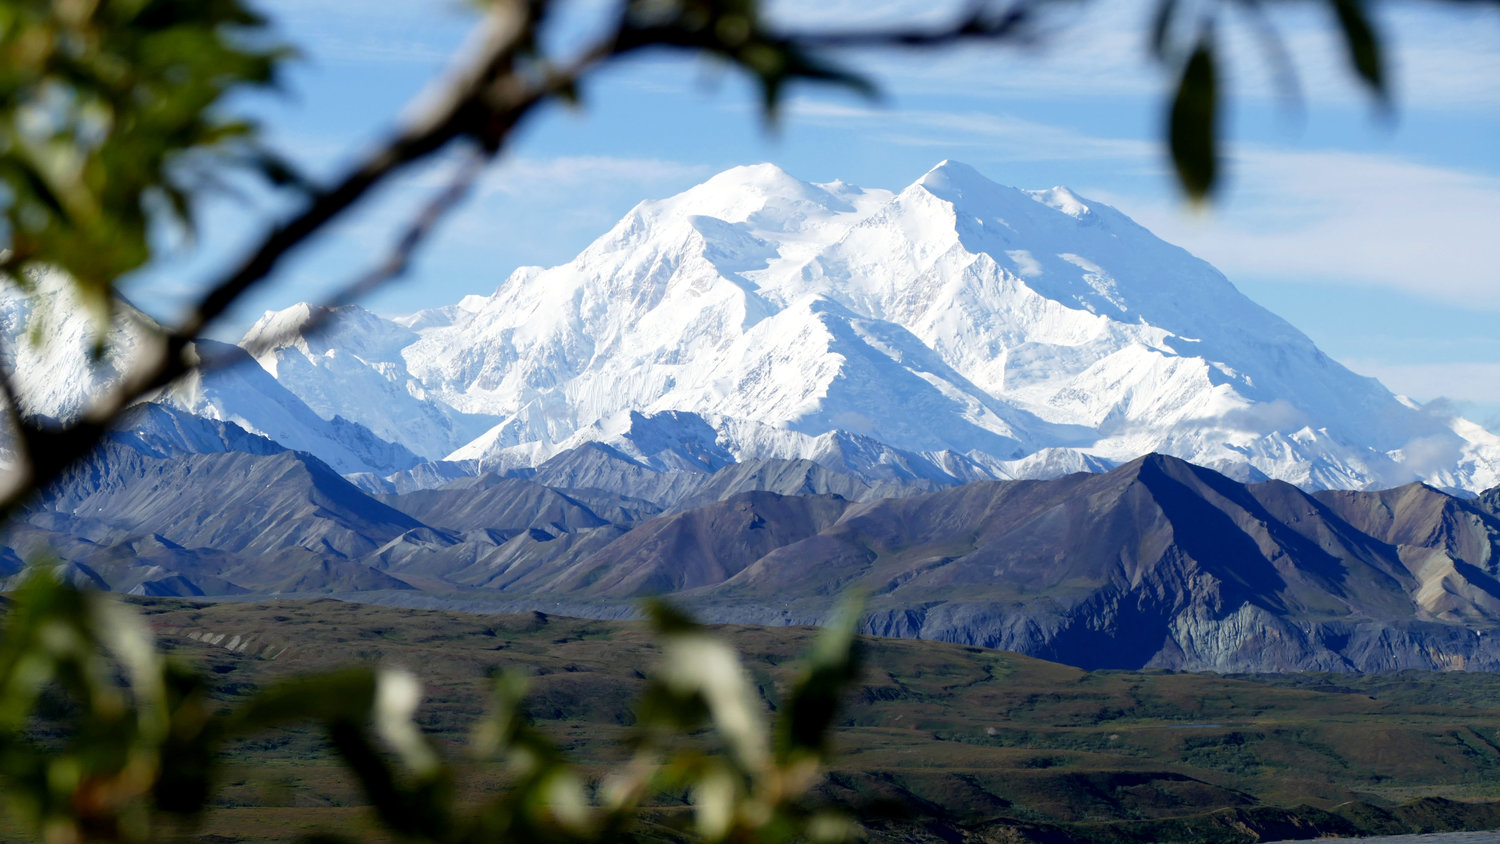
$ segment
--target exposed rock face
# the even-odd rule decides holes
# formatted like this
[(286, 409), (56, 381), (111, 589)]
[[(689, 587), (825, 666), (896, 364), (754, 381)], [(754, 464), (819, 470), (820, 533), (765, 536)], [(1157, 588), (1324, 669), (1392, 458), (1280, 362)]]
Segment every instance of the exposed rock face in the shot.
[[(782, 461), (689, 474), (691, 481), (656, 502), (607, 489), (549, 487), (542, 479), (590, 478), (602, 484), (630, 478), (629, 459), (586, 448), (572, 464), (518, 476), (461, 477), (438, 489), (370, 497), (307, 454), (230, 452), (165, 459), (144, 454), (133, 439), (113, 444), (79, 469), (10, 531), (9, 546), (22, 552), (44, 542), (74, 580), (120, 591), (188, 596), (257, 593), (381, 593), (380, 599), (466, 607), (542, 608), (611, 617), (632, 613), (640, 596), (668, 593), (716, 622), (818, 623), (846, 589), (867, 594), (869, 633), (932, 638), (1011, 650), (1080, 666), (1233, 671), (1447, 669), (1500, 669), (1495, 630), (1500, 626), (1500, 521), (1481, 499), (1460, 499), (1418, 483), (1379, 492), (1305, 492), (1279, 480), (1242, 484), (1209, 469), (1154, 454), (1102, 474), (1079, 473), (1051, 481), (990, 481), (891, 498), (873, 497), (869, 483), (809, 462)], [(0, 575), (14, 577), (20, 557), (0, 557)]]
[(234, 451), (160, 459), (122, 443), (105, 445), (76, 468), (7, 532), (8, 545), (28, 556), (40, 552), (87, 568), (100, 583), (117, 591), (188, 596), (368, 589), (406, 589), (409, 585), (360, 561), (390, 539), (423, 526), (415, 519), (367, 497), (311, 455), (287, 451), (263, 455)]
[[(829, 584), (856, 584), (871, 593), (870, 633), (943, 639), (1012, 650), (1085, 667), (1162, 667), (1219, 671), (1380, 670), (1408, 667), (1495, 667), (1500, 654), (1488, 630), (1495, 625), (1494, 519), (1471, 505), (1426, 487), (1407, 488), (1431, 509), (1412, 508), (1405, 526), (1416, 544), (1400, 545), (1362, 531), (1325, 503), (1279, 481), (1246, 485), (1174, 459), (1152, 455), (1100, 476), (1074, 476), (1056, 481), (977, 484), (906, 499), (851, 506), (833, 527), (763, 556), (700, 597), (708, 606), (753, 605), (768, 613), (774, 598), (789, 596), (792, 616)], [(1379, 520), (1394, 492), (1332, 494), (1348, 516)], [(1415, 528), (1424, 514), (1437, 520), (1427, 532)], [(734, 619), (748, 620), (747, 612), (725, 608)]]

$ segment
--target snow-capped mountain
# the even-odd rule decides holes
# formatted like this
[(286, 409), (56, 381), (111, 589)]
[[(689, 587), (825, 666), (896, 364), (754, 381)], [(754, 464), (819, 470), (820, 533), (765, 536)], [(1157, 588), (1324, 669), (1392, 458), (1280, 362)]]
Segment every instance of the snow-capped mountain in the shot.
[[(801, 181), (770, 164), (731, 169), (676, 197), (642, 203), (568, 264), (516, 270), (492, 295), (390, 321), (350, 308), (327, 335), (259, 350), (259, 361), (289, 389), (326, 417), (336, 412), (422, 455), (508, 466), (533, 465), (585, 441), (609, 442), (648, 465), (663, 452), (709, 471), (726, 461), (775, 457), (823, 459), (854, 447), (871, 466), (916, 464), (915, 476), (1032, 477), (1106, 467), (1157, 450), (1245, 478), (1275, 477), (1313, 488), (1391, 486), (1418, 478), (1446, 488), (1478, 490), (1500, 483), (1500, 438), (1468, 422), (1434, 416), (1332, 360), (1291, 325), (1252, 302), (1209, 264), (1159, 239), (1118, 211), (1061, 189), (1024, 191), (998, 185), (964, 164), (944, 162), (899, 193)], [(246, 338), (255, 343), (305, 310), (268, 314)]]
[[(70, 279), (56, 272), (33, 274), (25, 291), (12, 280), (0, 276), (0, 357), (14, 381), (18, 399), (25, 413), (56, 419), (70, 418), (84, 411), (90, 398), (101, 393), (121, 378), (147, 338), (151, 319), (125, 302), (118, 303), (110, 325), (86, 308)], [(91, 350), (102, 345), (104, 356), (96, 360)]]
[[(379, 479), (424, 460), (448, 462), (412, 473), (399, 487), (469, 472), (525, 470), (588, 443), (606, 443), (618, 457), (654, 470), (712, 472), (738, 461), (799, 458), (874, 481), (947, 483), (1100, 471), (1151, 451), (1175, 455), (1246, 480), (1277, 477), (1311, 488), (1391, 487), (1417, 478), (1448, 489), (1477, 491), (1500, 483), (1500, 438), (1469, 422), (1435, 415), (1333, 362), (1299, 331), (1243, 296), (1212, 266), (1155, 237), (1118, 211), (1060, 188), (1026, 192), (996, 184), (963, 164), (945, 162), (899, 193), (801, 181), (771, 165), (734, 168), (670, 199), (643, 202), (573, 260), (557, 267), (519, 269), (492, 293), (392, 320), (349, 306), (311, 337), (293, 331), (313, 313), (306, 304), (265, 315), (241, 342), (259, 364), (215, 369), (157, 397), (165, 404), (319, 456), (340, 472)], [(0, 290), (0, 317), (28, 411), (61, 417), (80, 411), (87, 396), (116, 379), (142, 333), (130, 325), (146, 318), (123, 306), (100, 365), (85, 352), (94, 328), (59, 278), (41, 278), (33, 295)], [(197, 441), (165, 430), (161, 441)]]
[(321, 331), (300, 337), (296, 330), (312, 316), (312, 307), (304, 304), (264, 315), (247, 333), (240, 344), (255, 354), (261, 366), (281, 383), (293, 389), (309, 408), (325, 418), (333, 418), (352, 405), (359, 409), (359, 422), (379, 437), (402, 444), (416, 454), (433, 461), (460, 448), (501, 420), (491, 415), (461, 413), (444, 402), (427, 400), (419, 384), (407, 374), (401, 350), (420, 339), (416, 331), (356, 307), (345, 308)]
[[(245, 434), (269, 438), (281, 447), (313, 453), (341, 473), (373, 472), (383, 475), (409, 468), (421, 459), (409, 450), (333, 413), (321, 415), (260, 368), (239, 347), (204, 340), (196, 345), (197, 354), (216, 362), (151, 399), (171, 412), (135, 412), (123, 420), (120, 435), (150, 451), (147, 443), (190, 451), (240, 450), (261, 453), (263, 446), (245, 438)], [(5, 337), (3, 365), (14, 374), (18, 397), (26, 413), (62, 420), (77, 415), (124, 376), (142, 345), (151, 341), (152, 319), (122, 300), (116, 306), (113, 323), (106, 325), (83, 307), (70, 280), (56, 273), (34, 277), (29, 293), (10, 282), (0, 282), (0, 336)], [(9, 429), (0, 429), (0, 464), (9, 462)], [(104, 357), (95, 361), (90, 351), (103, 335)]]
[(382, 439), (365, 426), (336, 414), (323, 417), (253, 362), (241, 347), (210, 341), (198, 341), (197, 351), (210, 365), (206, 371), (195, 372), (168, 389), (156, 400), (205, 418), (232, 423), (249, 432), (264, 436), (292, 450), (313, 454), (341, 473), (375, 472), (385, 474), (406, 469), (419, 462), (419, 458), (402, 445)]

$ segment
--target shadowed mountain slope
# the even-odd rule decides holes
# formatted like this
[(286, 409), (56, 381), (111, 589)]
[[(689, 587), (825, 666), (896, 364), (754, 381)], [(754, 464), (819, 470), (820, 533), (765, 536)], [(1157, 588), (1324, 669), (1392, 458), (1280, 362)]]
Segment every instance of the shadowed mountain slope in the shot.
[[(163, 595), (338, 592), (358, 599), (473, 607), (537, 608), (612, 617), (633, 613), (640, 596), (672, 593), (711, 620), (769, 624), (810, 623), (826, 618), (838, 594), (853, 589), (869, 595), (868, 632), (1004, 648), (1079, 666), (1236, 671), (1500, 668), (1500, 520), (1479, 500), (1464, 500), (1416, 483), (1386, 491), (1307, 493), (1280, 480), (1246, 484), (1174, 458), (1151, 454), (1102, 474), (1077, 473), (1057, 480), (980, 482), (897, 498), (869, 498), (878, 488), (809, 461), (768, 461), (672, 475), (683, 485), (653, 501), (598, 487), (558, 488), (540, 482), (549, 475), (461, 477), (438, 489), (371, 497), (307, 454), (228, 452), (159, 459), (117, 442), (86, 463), (10, 531), (6, 544), (22, 555), (44, 543), (72, 578), (121, 591)], [(573, 481), (629, 480), (631, 460), (588, 445), (560, 458), (601, 472), (557, 475)]]
[[(1463, 546), (1442, 528), (1425, 535), (1435, 545), (1400, 548), (1383, 537), (1369, 535), (1324, 503), (1281, 481), (1246, 485), (1176, 459), (1153, 454), (1103, 475), (1077, 475), (1058, 480), (980, 483), (907, 498), (852, 504), (814, 497), (743, 496), (639, 526), (580, 563), (533, 573), (504, 591), (604, 598), (649, 591), (681, 591), (705, 613), (726, 620), (786, 623), (820, 619), (837, 591), (854, 588), (871, 595), (868, 629), (881, 634), (945, 639), (1023, 652), (1087, 667), (1164, 667), (1225, 670), (1283, 670), (1295, 666), (1334, 671), (1496, 665), (1490, 640), (1456, 621), (1489, 630), (1497, 619), (1491, 591), (1494, 569), (1472, 531)], [(1383, 495), (1355, 493), (1341, 503), (1348, 517), (1367, 520), (1387, 506)], [(1443, 570), (1411, 564), (1420, 547), (1441, 555), (1451, 546), (1458, 564)], [(1466, 514), (1462, 501), (1430, 491)], [(829, 501), (815, 517), (809, 504)]]
[[(287, 450), (266, 456), (236, 451), (155, 459), (122, 444), (108, 444), (73, 470), (11, 532), (11, 544), (30, 551), (45, 539), (47, 552), (67, 560), (76, 555), (128, 570), (171, 563), (177, 574), (207, 581), (169, 594), (210, 594), (250, 589), (270, 592), (406, 588), (404, 582), (372, 570), (359, 561), (396, 536), (423, 526), (418, 520), (369, 498), (312, 455)], [(309, 571), (321, 571), (326, 577), (309, 577)]]

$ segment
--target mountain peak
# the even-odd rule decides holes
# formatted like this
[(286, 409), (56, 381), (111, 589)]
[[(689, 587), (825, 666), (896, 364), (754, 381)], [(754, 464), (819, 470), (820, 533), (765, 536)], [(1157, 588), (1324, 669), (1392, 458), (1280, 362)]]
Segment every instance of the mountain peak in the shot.
[(770, 163), (735, 166), (719, 173), (698, 185), (676, 196), (654, 203), (659, 207), (717, 217), (728, 222), (741, 222), (755, 212), (771, 204), (806, 202), (818, 205), (842, 204), (827, 190), (796, 178), (778, 166)]
[(715, 175), (701, 185), (705, 187), (712, 185), (721, 189), (758, 189), (762, 191), (797, 190), (808, 185), (774, 163), (763, 162), (759, 163), (734, 166)]
[[(568, 264), (516, 271), (487, 298), (400, 323), (350, 311), (333, 331), (259, 361), (324, 419), (343, 414), (424, 456), (482, 458), (525, 467), (584, 441), (609, 441), (651, 467), (708, 468), (746, 459), (803, 458), (880, 470), (889, 454), (915, 466), (941, 466), (945, 478), (1034, 477), (1122, 463), (1150, 451), (1169, 452), (1234, 476), (1275, 477), (1313, 487), (1394, 484), (1422, 475), (1451, 487), (1480, 488), (1500, 477), (1500, 443), (1433, 427), (1420, 412), (1338, 365), (1297, 330), (1245, 297), (1208, 264), (1161, 240), (1116, 210), (1062, 187), (1023, 190), (998, 184), (967, 164), (947, 159), (900, 193), (801, 180), (767, 162), (730, 168), (675, 196), (643, 202)], [(1408, 465), (1404, 446), (1436, 437), (1465, 461), (1439, 473)], [(875, 446), (842, 458), (818, 445), (839, 432), (857, 432)]]
[(1006, 220), (1017, 215), (1039, 219), (1052, 218), (1045, 212), (1037, 213), (1037, 204), (1087, 225), (1097, 223), (1089, 203), (1067, 187), (1056, 186), (1046, 190), (1024, 190), (1003, 185), (990, 179), (968, 164), (946, 159), (924, 174), (915, 184), (964, 212), (982, 217), (991, 216)]
[(960, 186), (967, 184), (979, 184), (997, 187), (997, 183), (987, 178), (971, 165), (951, 159), (945, 159), (933, 167), (918, 180), (918, 184), (929, 185)]

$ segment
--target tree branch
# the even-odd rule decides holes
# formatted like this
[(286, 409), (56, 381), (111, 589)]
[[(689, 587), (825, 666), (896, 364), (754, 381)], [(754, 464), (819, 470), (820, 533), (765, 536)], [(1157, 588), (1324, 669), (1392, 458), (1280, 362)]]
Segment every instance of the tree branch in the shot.
[(808, 49), (879, 48), (929, 48), (949, 45), (957, 42), (978, 40), (993, 41), (1018, 37), (1025, 33), (1024, 28), (1031, 20), (1035, 0), (1017, 0), (999, 13), (988, 13), (988, 4), (981, 3), (950, 25), (929, 28), (852, 30), (841, 32), (807, 33), (790, 33), (782, 37), (789, 42)]
[[(499, 84), (514, 73), (516, 54), (529, 43), (538, 9), (523, 2), (496, 2), (487, 16), (477, 59), (457, 75), (439, 100), (423, 115), (352, 169), (333, 188), (316, 196), (308, 207), (292, 219), (273, 229), (247, 259), (215, 283), (181, 324), (163, 334), (154, 348), (144, 349), (124, 379), (75, 420), (58, 429), (42, 427), (16, 414), (12, 417), (32, 470), (29, 478), (15, 472), (0, 495), (0, 515), (8, 515), (33, 492), (46, 486), (97, 444), (114, 420), (132, 403), (193, 370), (198, 363), (189, 349), (194, 340), (249, 290), (273, 272), (283, 258), (386, 179), (465, 133), (492, 137), (494, 128), (487, 116), (495, 88), (524, 88), (524, 83), (510, 86)], [(529, 108), (552, 91), (550, 87), (539, 86), (506, 121), (500, 140)]]
[[(345, 285), (310, 312), (308, 318), (297, 324), (265, 337), (258, 338), (254, 344), (245, 348), (251, 357), (256, 357), (296, 338), (309, 335), (323, 328), (334, 315), (337, 308), (353, 303), (405, 273), (414, 254), (436, 228), (437, 224), (466, 198), (476, 180), (491, 160), (491, 154), (477, 148), (469, 151), (451, 179), (423, 208), (403, 232), (385, 258), (377, 265)], [(199, 368), (210, 368), (211, 364), (206, 362)]]
[[(617, 28), (560, 70), (532, 58), (534, 36), (550, 0), (493, 0), (473, 59), (454, 76), (424, 113), (348, 171), (333, 187), (313, 195), (307, 208), (269, 232), (256, 249), (212, 285), (184, 320), (142, 350), (128, 374), (80, 417), (59, 427), (46, 427), (11, 412), (31, 469), (30, 478), (14, 472), (0, 491), (0, 518), (7, 516), (30, 495), (48, 485), (98, 444), (121, 414), (135, 402), (203, 366), (191, 345), (245, 294), (272, 274), (286, 257), (389, 178), (462, 138), (472, 138), (479, 150), (451, 183), (421, 210), (383, 262), (336, 294), (331, 304), (342, 304), (405, 272), (412, 256), (438, 223), (464, 198), (481, 169), (504, 147), (516, 126), (540, 104), (560, 95), (571, 95), (588, 75), (607, 62), (644, 48), (670, 47), (706, 50), (733, 55), (734, 46), (719, 42), (698, 25), (636, 26), (630, 22), (636, 0), (622, 0)], [(963, 40), (1001, 40), (1019, 35), (1033, 0), (1019, 0), (1000, 15), (985, 14), (985, 5), (948, 28), (831, 33), (756, 33), (763, 43), (789, 50), (884, 47), (935, 47)], [(829, 79), (810, 66), (802, 69), (807, 79)], [(327, 318), (326, 312), (300, 328), (310, 331)]]

